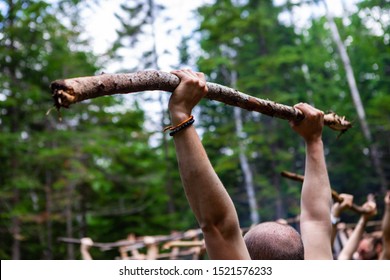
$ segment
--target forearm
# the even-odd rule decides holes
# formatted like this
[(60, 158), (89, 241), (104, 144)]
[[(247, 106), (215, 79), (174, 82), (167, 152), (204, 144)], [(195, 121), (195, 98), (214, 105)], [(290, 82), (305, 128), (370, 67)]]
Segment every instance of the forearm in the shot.
[(331, 226), (330, 221), (330, 214), (331, 192), (330, 184), (327, 171), (325, 159), (323, 151), (323, 144), (321, 140), (316, 141), (306, 145), (305, 179), (303, 183), (301, 198), (301, 212), (302, 218), (306, 221), (312, 221), (327, 222), (330, 231)]
[(168, 106), (170, 112), (172, 124), (170, 128), (174, 134), (173, 135), (181, 178), (186, 195), (191, 208), (203, 232), (208, 253), (211, 259), (249, 259), (249, 255), (244, 242), (235, 208), (231, 199), (214, 170), (209, 160), (197, 133), (193, 125), (187, 126), (192, 123), (191, 113), (193, 109), (208, 92), (204, 74), (187, 69), (171, 71), (180, 78), (180, 83), (171, 96)]
[(236, 211), (231, 199), (211, 165), (206, 153), (196, 132), (192, 125), (174, 136), (174, 140), (182, 183), (190, 206), (203, 232), (208, 253), (211, 259), (249, 259), (249, 255), (243, 240)]
[(235, 212), (234, 207), (229, 196), (212, 167), (210, 162), (193, 125), (174, 136), (174, 140), (181, 178), (185, 192), (191, 207), (201, 227), (205, 223), (213, 223), (218, 221), (230, 210)]
[(330, 205), (331, 201), (331, 192), (330, 187), (323, 150), (323, 144), (321, 140), (306, 144), (306, 157), (305, 178), (302, 189), (301, 200), (301, 224), (302, 240), (305, 247), (305, 259), (333, 259), (332, 255), (331, 238)]
[(340, 253), (338, 257), (339, 260), (348, 260), (352, 259), (353, 254), (357, 249), (359, 243), (362, 237), (367, 223), (367, 219), (362, 216), (359, 220), (352, 233), (350, 237)]
[(84, 248), (81, 248), (80, 252), (81, 252), (82, 259), (85, 260), (92, 260), (92, 257), (89, 252), (88, 249)]

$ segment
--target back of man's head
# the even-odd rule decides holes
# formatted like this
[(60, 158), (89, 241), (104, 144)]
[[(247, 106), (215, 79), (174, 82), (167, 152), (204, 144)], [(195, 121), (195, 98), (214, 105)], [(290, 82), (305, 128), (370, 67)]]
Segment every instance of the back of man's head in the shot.
[(304, 248), (300, 234), (291, 226), (275, 222), (265, 222), (257, 225), (251, 229), (245, 234), (244, 239), (252, 260), (304, 260)]
[(368, 235), (368, 236), (363, 237), (360, 241), (357, 248), (357, 255), (358, 253), (357, 259), (368, 260), (375, 260), (379, 259), (379, 255), (380, 256), (383, 249), (382, 240), (381, 236), (372, 235)]

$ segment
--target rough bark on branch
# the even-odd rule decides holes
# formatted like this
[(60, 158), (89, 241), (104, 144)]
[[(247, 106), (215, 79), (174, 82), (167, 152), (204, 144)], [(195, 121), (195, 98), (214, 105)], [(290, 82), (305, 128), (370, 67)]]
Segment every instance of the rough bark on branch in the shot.
[[(179, 78), (175, 75), (166, 72), (153, 70), (146, 70), (133, 73), (121, 74), (104, 74), (96, 76), (81, 77), (54, 81), (50, 85), (55, 106), (58, 110), (62, 107), (68, 108), (72, 104), (86, 100), (102, 96), (154, 90), (173, 92), (180, 82)], [(294, 121), (302, 120), (304, 116), (302, 112), (290, 106), (279, 104), (275, 102), (254, 97), (225, 86), (208, 82), (208, 92), (206, 98), (251, 111), (255, 111), (269, 116)], [(338, 116), (335, 113), (325, 114), (324, 124), (335, 130), (344, 132), (353, 126), (352, 124), (343, 117)]]
[[(304, 180), (304, 176), (294, 173), (286, 171), (282, 171), (281, 174), (282, 176), (296, 181), (303, 182)], [(353, 205), (349, 208), (355, 212), (361, 214), (367, 213), (371, 212), (367, 210), (362, 207), (355, 204), (351, 204)], [(343, 200), (343, 199), (336, 191), (332, 189), (331, 191), (332, 193), (332, 198), (337, 202), (342, 202)]]

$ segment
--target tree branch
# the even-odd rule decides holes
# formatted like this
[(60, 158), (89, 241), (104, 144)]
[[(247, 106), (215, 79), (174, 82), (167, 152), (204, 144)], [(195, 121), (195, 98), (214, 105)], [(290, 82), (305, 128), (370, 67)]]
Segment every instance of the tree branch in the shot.
[[(85, 100), (99, 97), (109, 95), (130, 93), (143, 91), (158, 90), (162, 91), (173, 92), (180, 82), (179, 78), (175, 75), (165, 72), (153, 70), (146, 70), (133, 73), (123, 74), (104, 74), (96, 76), (81, 77), (54, 81), (50, 85), (55, 106), (58, 110), (62, 107), (68, 108), (72, 104)], [(270, 116), (292, 121), (301, 121), (304, 117), (302, 112), (292, 107), (266, 100), (254, 97), (225, 86), (208, 82), (208, 92), (206, 98), (251, 111), (255, 111)], [(335, 113), (325, 114), (324, 124), (335, 130), (344, 132), (353, 126), (352, 124), (343, 117), (338, 116)]]
[[(281, 174), (282, 176), (296, 181), (303, 182), (304, 180), (304, 176), (286, 171), (282, 171)], [(349, 208), (355, 212), (360, 214), (369, 213), (369, 211), (360, 206), (353, 204), (351, 204), (353, 205)], [(336, 191), (332, 189), (331, 191), (333, 200), (340, 203), (343, 199)]]
[[(105, 251), (110, 250), (117, 247), (126, 247), (126, 250), (138, 249), (143, 248), (147, 245), (143, 237), (136, 240), (130, 241), (126, 240), (122, 240), (115, 242), (104, 243), (98, 242), (92, 242), (94, 243), (90, 246), (100, 248), (101, 251)], [(165, 236), (154, 236), (154, 243), (159, 243), (178, 240), (185, 238), (188, 238), (189, 234), (191, 234), (190, 236), (202, 234), (200, 229), (194, 229), (196, 230), (191, 230), (184, 232), (180, 232)], [(76, 244), (81, 244), (81, 239), (63, 237), (59, 237), (57, 240), (62, 242)]]

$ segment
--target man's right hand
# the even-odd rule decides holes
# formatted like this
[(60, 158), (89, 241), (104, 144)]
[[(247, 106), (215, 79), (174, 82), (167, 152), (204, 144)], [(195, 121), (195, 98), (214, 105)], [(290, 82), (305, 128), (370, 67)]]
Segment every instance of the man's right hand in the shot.
[(289, 122), (294, 131), (301, 135), (307, 143), (314, 142), (320, 140), (322, 136), (322, 131), (324, 124), (324, 112), (315, 108), (310, 105), (306, 103), (299, 103), (293, 107), (299, 110), (305, 115), (304, 119), (298, 122)]
[(177, 70), (170, 72), (180, 78), (180, 83), (176, 89), (175, 89), (170, 98), (168, 108), (170, 112), (171, 116), (172, 126), (176, 125), (189, 118), (192, 114), (192, 110), (207, 93), (208, 91), (204, 74), (200, 72), (195, 72), (191, 70), (187, 69)]

